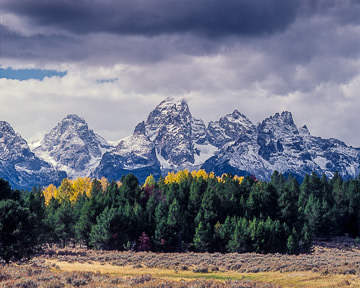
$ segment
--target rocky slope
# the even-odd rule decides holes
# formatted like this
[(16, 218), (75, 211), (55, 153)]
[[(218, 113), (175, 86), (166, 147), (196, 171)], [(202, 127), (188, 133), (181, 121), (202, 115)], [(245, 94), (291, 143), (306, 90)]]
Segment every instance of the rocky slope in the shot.
[(38, 143), (34, 145), (34, 151), (37, 156), (50, 163), (59, 170), (66, 171), (69, 177), (73, 178), (80, 177), (89, 176), (91, 172), (98, 166), (103, 154), (113, 148), (100, 136), (94, 133), (94, 131), (89, 129), (88, 125), (83, 118), (73, 114), (66, 117), (55, 127)]
[(142, 132), (135, 129), (134, 134), (126, 138), (121, 140), (114, 150), (110, 152), (106, 152), (101, 159), (100, 163), (91, 176), (98, 178), (105, 177), (112, 180), (120, 179), (124, 175), (131, 173), (137, 176), (140, 182), (144, 182), (147, 176), (151, 174), (158, 178), (161, 175), (160, 164), (156, 156), (155, 146)]
[(20, 189), (31, 189), (34, 185), (39, 186), (47, 185), (51, 183), (55, 184), (59, 184), (62, 179), (66, 177), (66, 173), (64, 172), (55, 170), (52, 166), (35, 155), (30, 149), (27, 143), (20, 135), (16, 133), (8, 123), (4, 121), (0, 121), (0, 177), (6, 179), (10, 183), (12, 187)]

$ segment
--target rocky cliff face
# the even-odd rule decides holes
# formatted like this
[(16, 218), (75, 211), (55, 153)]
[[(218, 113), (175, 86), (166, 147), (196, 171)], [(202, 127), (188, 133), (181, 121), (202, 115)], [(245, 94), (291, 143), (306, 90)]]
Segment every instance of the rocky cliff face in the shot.
[(194, 163), (194, 145), (192, 135), (192, 128), (193, 120), (187, 104), (185, 101), (176, 102), (171, 99), (166, 99), (159, 104), (149, 115), (144, 123), (145, 130), (145, 134), (148, 138), (154, 144), (157, 155), (160, 160), (162, 169), (168, 169), (170, 170), (179, 167), (184, 167)]
[(16, 133), (8, 123), (4, 121), (0, 121), (0, 177), (6, 179), (14, 187), (20, 189), (31, 189), (34, 185), (37, 186), (47, 185), (51, 183), (55, 184), (59, 184), (62, 179), (66, 177), (66, 173), (61, 171), (57, 171), (48, 163), (37, 157), (30, 149), (27, 143), (20, 135)]
[(66, 171), (69, 177), (74, 178), (88, 176), (98, 165), (104, 153), (112, 149), (112, 147), (100, 136), (94, 133), (94, 131), (89, 129), (88, 125), (83, 118), (73, 114), (63, 119), (58, 125), (51, 130), (37, 146), (34, 150), (35, 154), (52, 164), (59, 170)]

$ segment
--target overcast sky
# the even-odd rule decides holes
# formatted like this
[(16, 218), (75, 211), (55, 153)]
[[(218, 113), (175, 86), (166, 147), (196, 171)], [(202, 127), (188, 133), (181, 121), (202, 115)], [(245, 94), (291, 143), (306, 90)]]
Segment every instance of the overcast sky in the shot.
[(307, 125), (312, 135), (328, 138), (335, 137), (360, 148), (360, 0), (120, 0), (0, 0), (1, 6), (0, 66), (2, 75), (0, 81), (0, 120), (8, 121), (23, 137), (29, 140), (39, 131), (47, 132), (68, 114), (75, 113), (83, 117), (94, 131), (109, 140), (117, 140), (130, 135), (138, 122), (145, 120), (149, 112), (165, 98), (171, 96), (187, 99), (192, 115), (203, 119), (207, 123), (237, 109), (255, 123), (277, 112), (291, 111), (297, 126)]

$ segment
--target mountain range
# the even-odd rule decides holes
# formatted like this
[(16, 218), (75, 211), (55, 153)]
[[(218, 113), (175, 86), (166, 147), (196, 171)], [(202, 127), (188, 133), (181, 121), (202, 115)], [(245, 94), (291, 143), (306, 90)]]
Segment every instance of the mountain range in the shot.
[(287, 174), (291, 174), (300, 179), (312, 172), (332, 177), (336, 171), (345, 177), (357, 177), (360, 171), (360, 148), (354, 148), (337, 139), (325, 139), (311, 135), (306, 126), (297, 127), (290, 112), (277, 113), (256, 124), (252, 123), (248, 118), (237, 110), (222, 117), (217, 121), (212, 121), (207, 125), (200, 119), (193, 117), (186, 102), (167, 98), (152, 110), (147, 118), (135, 127), (133, 134), (123, 139), (115, 146), (111, 145), (102, 137), (89, 128), (85, 120), (77, 115), (71, 114), (66, 117), (39, 141), (30, 145), (4, 121), (0, 121), (0, 177), (8, 180), (13, 187), (28, 189), (35, 185), (59, 184), (64, 177), (74, 178), (87, 176), (100, 178), (104, 176), (110, 180), (120, 179), (122, 175), (133, 173), (142, 183), (150, 173), (159, 178), (169, 172), (184, 169), (192, 170), (201, 168), (219, 175), (230, 172), (239, 175), (254, 175), (260, 179), (269, 180), (274, 170)]

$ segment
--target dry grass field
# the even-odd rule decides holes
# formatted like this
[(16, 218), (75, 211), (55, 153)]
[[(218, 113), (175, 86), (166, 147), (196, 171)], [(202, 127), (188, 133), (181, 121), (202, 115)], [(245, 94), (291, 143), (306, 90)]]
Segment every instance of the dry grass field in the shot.
[(49, 249), (26, 263), (13, 263), (7, 266), (0, 266), (0, 287), (20, 287), (24, 288), (41, 287), (55, 288), (68, 287), (360, 287), (360, 251), (356, 242), (345, 238), (338, 238), (328, 242), (316, 242), (312, 254), (294, 255), (244, 253), (246, 254), (194, 253), (162, 253), (98, 251), (75, 249)]

